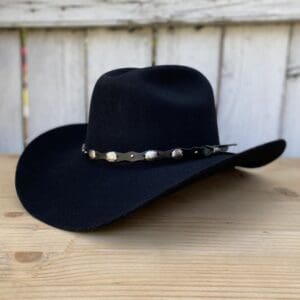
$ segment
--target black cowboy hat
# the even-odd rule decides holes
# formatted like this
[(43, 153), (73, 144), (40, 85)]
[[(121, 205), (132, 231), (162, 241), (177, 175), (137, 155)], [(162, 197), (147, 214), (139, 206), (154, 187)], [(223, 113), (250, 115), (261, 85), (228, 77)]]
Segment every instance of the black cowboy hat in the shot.
[(217, 124), (216, 114), (212, 89), (208, 81), (199, 71), (183, 66), (157, 66), (145, 68), (126, 68), (114, 70), (101, 76), (94, 87), (88, 124), (76, 124), (57, 128), (44, 133), (31, 142), (20, 157), (16, 173), (16, 189), (19, 197), (24, 206), (32, 215), (46, 223), (63, 229), (78, 231), (96, 229), (117, 219), (142, 206), (148, 202), (192, 180), (224, 168), (237, 166), (253, 168), (264, 165), (274, 160), (285, 150), (285, 140), (275, 140), (236, 154), (227, 151), (228, 145), (220, 145)]

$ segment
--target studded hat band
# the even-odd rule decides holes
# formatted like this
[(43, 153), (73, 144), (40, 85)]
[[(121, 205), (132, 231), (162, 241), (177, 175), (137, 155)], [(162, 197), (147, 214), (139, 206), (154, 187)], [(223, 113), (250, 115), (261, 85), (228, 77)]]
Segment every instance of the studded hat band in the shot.
[(144, 161), (154, 161), (162, 159), (172, 159), (177, 160), (183, 158), (201, 158), (210, 156), (214, 154), (227, 152), (227, 151), (230, 146), (234, 146), (237, 144), (215, 145), (211, 145), (197, 146), (190, 148), (175, 148), (168, 150), (163, 151), (157, 150), (149, 150), (142, 152), (129, 151), (124, 153), (112, 151), (106, 152), (100, 152), (91, 149), (87, 149), (85, 144), (83, 144), (81, 149), (83, 153), (87, 155), (90, 159), (95, 160), (105, 160), (109, 162), (120, 162), (125, 161), (129, 162)]

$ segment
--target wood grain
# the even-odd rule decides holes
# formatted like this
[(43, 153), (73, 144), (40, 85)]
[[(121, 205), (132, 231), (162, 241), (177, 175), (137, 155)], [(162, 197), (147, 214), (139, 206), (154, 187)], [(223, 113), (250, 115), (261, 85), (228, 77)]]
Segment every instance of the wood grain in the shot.
[(115, 68), (130, 67), (143, 67), (151, 65), (152, 57), (152, 37), (151, 30), (147, 29), (135, 30), (120, 30), (98, 29), (89, 29), (87, 36), (87, 66), (88, 98), (91, 99), (91, 95), (96, 81), (102, 74)]
[(280, 160), (266, 167), (252, 170), (235, 170), (223, 172), (198, 181), (137, 211), (125, 219), (94, 233), (79, 233), (65, 232), (46, 225), (32, 218), (23, 208), (16, 196), (13, 182), (14, 172), (17, 158), (10, 156), (0, 156), (0, 299), (15, 299), (178, 299), (300, 299), (300, 160)]
[(84, 36), (83, 31), (55, 30), (32, 30), (27, 33), (29, 86), (30, 107), (29, 130), (29, 141), (41, 133), (54, 127), (71, 123), (80, 123), (86, 121), (86, 98), (85, 89)]
[(300, 110), (300, 45), (300, 24), (293, 25), (291, 37), (291, 41), (288, 64), (287, 73), (287, 81), (286, 86), (285, 101), (283, 106), (282, 119), (282, 130), (281, 134), (288, 142), (286, 153), (286, 156), (293, 157), (300, 157), (300, 144), (299, 140), (300, 132), (300, 124), (299, 120)]
[(0, 152), (13, 153), (19, 153), (23, 148), (22, 121), (21, 92), (21, 75), (20, 46), (19, 31), (0, 30), (0, 89), (1, 93), (0, 100)]
[(187, 65), (197, 69), (203, 73), (208, 78), (212, 85), (216, 96), (218, 93), (218, 84), (220, 59), (221, 43), (221, 35), (222, 29), (219, 27), (207, 27), (197, 28), (185, 27), (183, 28), (165, 28), (158, 30), (157, 37), (156, 64), (178, 64)]
[(199, 24), (245, 22), (293, 21), (300, 20), (300, 4), (298, 0), (279, 0), (275, 1), (265, 0), (217, 0), (213, 1), (209, 0), (141, 0), (129, 1), (131, 0), (117, 1), (79, 0), (73, 2), (66, 0), (35, 0), (31, 1), (23, 0), (2, 0), (0, 12), (0, 27), (22, 27), (27, 26), (31, 27), (88, 26), (112, 26), (137, 25), (169, 23)]
[(220, 99), (218, 107), (218, 117), (221, 139), (222, 143), (227, 143), (236, 142), (238, 145), (236, 150), (243, 150), (279, 137), (280, 133), (280, 122), (282, 105), (285, 86), (285, 74), (288, 51), (289, 31), (289, 25), (248, 25), (250, 26), (229, 27), (226, 29), (224, 39), (224, 52), (223, 52), (220, 93)]

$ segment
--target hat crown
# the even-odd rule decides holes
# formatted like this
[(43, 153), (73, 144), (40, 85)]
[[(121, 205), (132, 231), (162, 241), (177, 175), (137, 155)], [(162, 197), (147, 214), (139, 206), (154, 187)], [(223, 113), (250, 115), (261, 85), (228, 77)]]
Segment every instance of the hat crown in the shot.
[(130, 151), (143, 151), (151, 149), (164, 150), (179, 147), (190, 147), (211, 144), (219, 144), (216, 115), (213, 92), (208, 80), (199, 72), (189, 67), (168, 65), (143, 68), (124, 68), (111, 71), (101, 76), (96, 83), (92, 96), (86, 142), (88, 148), (95, 149), (102, 152), (111, 151), (125, 152)]

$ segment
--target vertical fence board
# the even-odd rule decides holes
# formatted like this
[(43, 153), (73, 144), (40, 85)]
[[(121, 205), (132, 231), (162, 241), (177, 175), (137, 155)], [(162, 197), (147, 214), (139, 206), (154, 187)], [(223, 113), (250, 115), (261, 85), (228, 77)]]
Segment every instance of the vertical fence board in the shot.
[(87, 64), (88, 86), (88, 97), (90, 98), (96, 81), (100, 75), (114, 68), (129, 67), (142, 67), (151, 65), (152, 57), (152, 35), (150, 29), (122, 30), (98, 29), (91, 29), (88, 31), (87, 42)]
[(289, 25), (278, 25), (262, 26), (248, 25), (250, 26), (228, 27), (225, 32), (224, 41), (223, 63), (222, 68), (220, 95), (220, 101), (218, 109), (218, 118), (221, 137), (221, 142), (225, 143), (230, 142), (237, 142), (238, 146), (235, 150), (242, 150), (255, 145), (261, 143), (278, 138), (279, 134), (282, 101), (284, 89), (286, 62), (288, 47)]
[(294, 26), (292, 32), (288, 66), (287, 75), (287, 79), (285, 100), (285, 104), (283, 110), (282, 135), (288, 142), (287, 146), (286, 155), (290, 157), (300, 157), (300, 124), (299, 120), (300, 112), (300, 24)]
[(192, 28), (188, 27), (186, 28), (165, 28), (158, 30), (157, 37), (156, 64), (178, 64), (187, 65), (197, 69), (203, 73), (208, 78), (212, 85), (216, 96), (217, 95), (219, 62), (221, 39), (221, 28), (215, 27), (210, 27)]
[(20, 44), (19, 33), (16, 31), (2, 30), (0, 33), (0, 89), (1, 93), (0, 98), (0, 152), (13, 153), (17, 153), (21, 151), (23, 147), (22, 122), (21, 88), (21, 72), (20, 49)]
[(68, 123), (85, 122), (85, 89), (84, 66), (84, 32), (79, 30), (78, 31), (64, 30), (34, 30), (27, 33), (28, 55), (29, 81), (30, 110), (29, 127), (29, 138), (30, 140), (45, 130)]

